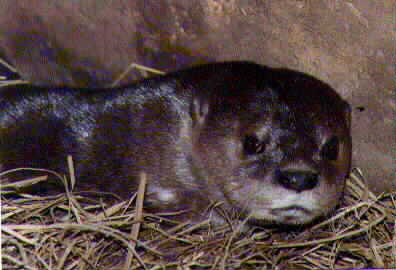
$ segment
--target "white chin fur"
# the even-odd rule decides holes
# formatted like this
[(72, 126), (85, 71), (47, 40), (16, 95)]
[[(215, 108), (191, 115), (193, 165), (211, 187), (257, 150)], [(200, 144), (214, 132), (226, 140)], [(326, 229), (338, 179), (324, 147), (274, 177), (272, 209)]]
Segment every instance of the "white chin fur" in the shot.
[(304, 211), (293, 209), (280, 211), (276, 214), (272, 214), (270, 209), (264, 209), (262, 210), (254, 211), (249, 214), (250, 219), (267, 222), (274, 223), (278, 223), (294, 225), (299, 224), (303, 224), (311, 222), (317, 216), (308, 214)]
[(314, 219), (324, 213), (323, 209), (318, 208), (318, 201), (313, 197), (311, 192), (297, 194), (291, 193), (278, 198), (272, 200), (270, 205), (264, 208), (259, 205), (260, 200), (256, 200), (256, 204), (255, 207), (249, 209), (249, 217), (253, 219), (271, 222), (287, 224), (303, 224), (311, 222)]
[(318, 210), (317, 207), (318, 203), (316, 199), (314, 199), (311, 192), (304, 192), (306, 193), (301, 193), (297, 194), (293, 193), (287, 194), (278, 199), (276, 198), (272, 199), (271, 208), (272, 209), (285, 208), (293, 206), (298, 206), (304, 208), (309, 211), (313, 211)]

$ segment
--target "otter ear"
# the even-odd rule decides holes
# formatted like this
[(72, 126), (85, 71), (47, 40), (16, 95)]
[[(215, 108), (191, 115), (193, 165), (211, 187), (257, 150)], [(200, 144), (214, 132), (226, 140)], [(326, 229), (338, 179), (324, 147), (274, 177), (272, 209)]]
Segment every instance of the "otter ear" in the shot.
[(197, 97), (193, 97), (193, 100), (191, 104), (190, 110), (190, 114), (193, 122), (193, 126), (197, 125), (202, 126), (206, 121), (207, 117), (209, 113), (209, 103), (207, 99), (206, 98), (195, 96)]

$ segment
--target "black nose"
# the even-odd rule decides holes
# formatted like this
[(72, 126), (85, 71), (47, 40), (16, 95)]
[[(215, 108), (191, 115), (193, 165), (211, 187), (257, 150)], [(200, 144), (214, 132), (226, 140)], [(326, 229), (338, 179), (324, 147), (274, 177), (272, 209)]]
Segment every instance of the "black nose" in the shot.
[(313, 189), (318, 183), (319, 179), (319, 174), (311, 171), (292, 170), (278, 170), (276, 174), (276, 181), (284, 187), (288, 189), (300, 192)]

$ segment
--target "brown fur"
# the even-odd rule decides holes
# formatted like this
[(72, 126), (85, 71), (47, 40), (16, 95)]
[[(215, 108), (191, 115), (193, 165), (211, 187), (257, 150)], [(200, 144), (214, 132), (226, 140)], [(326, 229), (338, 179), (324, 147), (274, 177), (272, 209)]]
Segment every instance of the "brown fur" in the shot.
[[(21, 167), (43, 167), (67, 174), (66, 155), (72, 155), (76, 165), (77, 181), (76, 191), (99, 191), (113, 193), (126, 199), (136, 191), (139, 173), (144, 170), (149, 176), (145, 207), (162, 211), (185, 210), (191, 218), (198, 220), (209, 214), (204, 211), (211, 203), (221, 202), (224, 210), (252, 220), (290, 224), (305, 224), (335, 208), (343, 192), (345, 180), (350, 168), (351, 148), (349, 106), (326, 84), (308, 75), (285, 69), (273, 69), (246, 62), (229, 62), (205, 65), (138, 82), (132, 85), (111, 89), (40, 88), (32, 86), (13, 86), (0, 91), (0, 165), (6, 170)], [(212, 215), (213, 222), (222, 222), (223, 218), (214, 211)], [(14, 174), (13, 180), (25, 176)]]

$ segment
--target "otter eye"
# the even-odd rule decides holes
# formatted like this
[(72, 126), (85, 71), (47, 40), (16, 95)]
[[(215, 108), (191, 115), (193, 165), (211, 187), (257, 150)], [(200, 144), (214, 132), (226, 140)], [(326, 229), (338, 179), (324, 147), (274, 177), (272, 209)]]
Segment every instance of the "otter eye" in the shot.
[(248, 155), (259, 154), (263, 152), (264, 152), (264, 144), (261, 142), (259, 140), (256, 136), (246, 136), (244, 139), (243, 145), (244, 153)]
[(324, 144), (321, 151), (321, 155), (323, 159), (330, 160), (337, 160), (339, 152), (339, 141), (338, 137), (334, 136), (333, 136)]

